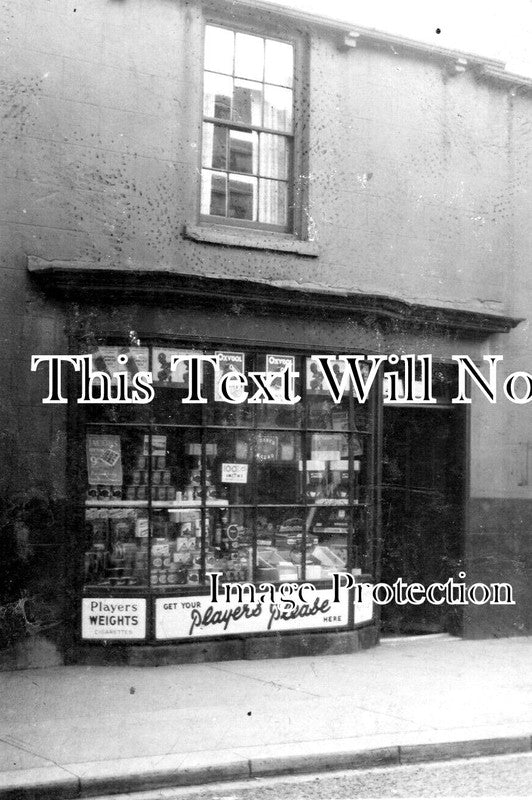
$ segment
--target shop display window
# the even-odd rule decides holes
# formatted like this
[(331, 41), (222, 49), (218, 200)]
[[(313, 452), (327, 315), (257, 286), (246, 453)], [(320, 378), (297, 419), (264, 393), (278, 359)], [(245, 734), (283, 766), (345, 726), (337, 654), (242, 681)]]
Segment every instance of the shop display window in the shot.
[[(223, 581), (273, 581), (326, 580), (337, 570), (369, 571), (372, 567), (371, 536), (373, 489), (373, 398), (361, 406), (347, 392), (339, 404), (334, 403), (305, 356), (210, 349), (204, 353), (226, 353), (228, 368), (279, 372), (288, 365), (297, 375), (290, 390), (302, 399), (296, 404), (229, 404), (219, 398), (219, 377), (209, 364), (202, 368), (201, 389), (209, 401), (205, 404), (182, 404), (189, 383), (186, 365), (172, 371), (168, 360), (175, 347), (137, 348), (153, 371), (155, 396), (151, 404), (115, 406), (93, 404), (87, 410), (84, 429), (84, 499), (85, 523), (84, 588), (174, 593), (179, 589), (207, 586), (209, 572), (221, 572)], [(107, 369), (112, 359), (113, 347), (105, 347)], [(273, 380), (272, 391), (280, 391), (280, 381)], [(130, 348), (133, 371), (136, 348)]]

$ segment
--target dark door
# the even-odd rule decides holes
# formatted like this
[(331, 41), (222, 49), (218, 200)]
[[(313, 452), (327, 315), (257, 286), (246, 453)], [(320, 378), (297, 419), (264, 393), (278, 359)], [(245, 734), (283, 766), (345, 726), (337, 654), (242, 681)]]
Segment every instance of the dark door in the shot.
[[(417, 582), (427, 585), (433, 582), (445, 582), (456, 573), (462, 550), (464, 528), (465, 416), (462, 408), (422, 408), (389, 406), (384, 408), (381, 580), (391, 585), (400, 577), (406, 582)], [(381, 607), (382, 633), (399, 634), (433, 633), (447, 630), (457, 632), (458, 619), (455, 610), (445, 605), (438, 606), (425, 603), (419, 606), (390, 604)]]

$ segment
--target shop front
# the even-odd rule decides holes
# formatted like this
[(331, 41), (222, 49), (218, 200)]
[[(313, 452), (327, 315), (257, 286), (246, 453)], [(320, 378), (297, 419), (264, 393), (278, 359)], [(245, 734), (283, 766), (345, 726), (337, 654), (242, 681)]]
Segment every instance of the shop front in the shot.
[[(352, 302), (283, 291), (265, 295), (262, 286), (223, 296), (210, 281), (182, 282), (170, 294), (113, 285), (102, 292), (77, 291), (70, 273), (61, 285), (71, 353), (91, 354), (93, 370), (112, 376), (122, 372), (130, 386), (142, 371), (153, 374), (153, 398), (147, 403), (77, 402), (82, 394), (77, 375), (72, 372), (68, 410), (68, 519), (64, 541), (70, 614), (64, 658), (69, 662), (145, 664), (349, 652), (377, 644), (382, 621), (387, 631), (413, 629), (390, 619), (393, 609), (383, 609), (371, 602), (371, 590), (344, 589), (336, 599), (332, 586), (333, 573), (348, 573), (358, 584), (405, 579), (427, 582), (456, 573), (464, 549), (468, 451), (466, 413), (451, 403), (455, 375), (450, 353), (466, 351), (477, 357), (483, 345), (480, 334), (496, 323), (470, 315), (433, 313), (420, 307), (415, 322), (391, 320), (387, 307), (372, 314)], [(433, 353), (432, 388), (435, 403), (389, 404), (387, 370), (400, 371), (396, 359), (383, 365), (365, 403), (359, 402), (352, 385), (336, 403), (314, 356), (356, 354), (362, 357), (394, 353)], [(260, 585), (307, 584), (313, 588), (281, 606), (252, 595)], [(431, 492), (440, 505), (422, 531), (413, 520)], [(247, 391), (230, 378), (232, 403), (223, 396), (221, 379), (231, 373), (248, 375)], [(193, 360), (204, 356), (195, 380), (201, 402), (189, 402)], [(270, 374), (267, 398), (251, 374)], [(441, 621), (425, 620), (414, 632), (441, 629)], [(212, 575), (221, 586), (235, 589), (212, 598)], [(280, 402), (283, 391), (298, 402)], [(342, 368), (332, 360), (339, 381)], [(446, 545), (435, 553), (435, 540)], [(439, 572), (427, 568), (437, 561)]]
[[(332, 573), (344, 572), (368, 582), (374, 572), (376, 403), (374, 394), (362, 405), (350, 391), (336, 404), (310, 351), (210, 342), (143, 340), (139, 342), (107, 339), (90, 345), (93, 368), (110, 376), (121, 371), (132, 377), (148, 369), (153, 375), (154, 398), (147, 404), (94, 403), (75, 406), (75, 483), (77, 527), (81, 531), (76, 582), (78, 588), (77, 657), (94, 655), (98, 646), (142, 660), (138, 646), (147, 647), (155, 660), (170, 649), (177, 660), (200, 657), (220, 657), (220, 649), (236, 657), (289, 652), (350, 651), (376, 642), (375, 621), (369, 596), (354, 604), (353, 591), (341, 588), (339, 599), (333, 596)], [(219, 391), (224, 373), (279, 373), (260, 396), (268, 402), (251, 402), (236, 389), (228, 403)], [(304, 583), (310, 587), (282, 605), (250, 596), (250, 587)], [(191, 359), (200, 355), (215, 356), (219, 367), (204, 362), (197, 376), (202, 403), (189, 403)], [(289, 395), (298, 402), (281, 402), (281, 379), (287, 369), (290, 379)], [(219, 586), (236, 586), (213, 600), (211, 576), (215, 573)], [(183, 358), (173, 370), (170, 359), (177, 354)], [(199, 646), (191, 656), (190, 643)]]

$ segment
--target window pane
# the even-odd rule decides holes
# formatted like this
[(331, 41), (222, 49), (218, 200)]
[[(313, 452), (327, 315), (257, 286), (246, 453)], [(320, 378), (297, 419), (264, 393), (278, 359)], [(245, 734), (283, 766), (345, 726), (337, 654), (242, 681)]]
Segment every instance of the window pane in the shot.
[(210, 487), (207, 496), (207, 504), (230, 506), (251, 504), (253, 500), (254, 482), (252, 464), (252, 449), (250, 445), (250, 433), (244, 430), (234, 431), (227, 429), (223, 431), (207, 430), (206, 441), (206, 484)]
[(288, 179), (288, 168), (289, 152), (288, 143), (285, 137), (268, 134), (261, 134), (260, 139), (260, 175), (263, 176), (284, 179)]
[(205, 37), (205, 69), (231, 74), (233, 70), (234, 36), (233, 32), (222, 28), (211, 26), (206, 26)]
[(307, 542), (309, 546), (307, 550), (307, 579), (329, 578), (334, 571), (344, 570), (347, 564), (349, 535), (352, 528), (351, 522), (353, 511), (349, 506), (339, 506), (335, 507), (327, 506), (315, 506), (308, 509), (306, 521), (307, 525)]
[(286, 182), (260, 179), (259, 202), (259, 221), (268, 224), (284, 226), (287, 224), (287, 213), (288, 209), (287, 190), (287, 186)]
[(369, 411), (368, 404), (361, 404), (355, 403), (354, 414), (354, 418), (355, 430), (362, 431), (368, 431), (370, 424), (370, 415)]
[[(319, 371), (316, 376), (313, 372), (309, 374), (307, 382), (307, 390), (308, 424), (309, 428), (340, 431), (347, 431), (349, 426), (349, 416), (348, 411), (349, 403), (349, 399), (346, 394), (338, 404), (334, 403), (327, 391), (319, 381), (321, 374)], [(319, 390), (318, 392), (310, 388), (311, 383), (314, 388)], [(312, 361), (311, 363), (316, 366), (316, 362)]]
[(227, 128), (209, 123), (203, 125), (203, 133), (202, 156), (203, 166), (223, 170), (227, 168), (227, 158), (226, 154), (227, 144)]
[(293, 95), (292, 90), (269, 85), (265, 85), (264, 90), (264, 127), (286, 132), (292, 131), (292, 117)]
[[(293, 355), (268, 353), (260, 356), (257, 361), (257, 369), (271, 373), (279, 373), (279, 377), (274, 379), (269, 387), (275, 397), (282, 398), (286, 389), (292, 397), (301, 396), (301, 359)], [(298, 402), (294, 404), (278, 403), (272, 404), (268, 403), (258, 404), (254, 408), (257, 428), (279, 428), (300, 427), (301, 421), (303, 402)], [(287, 368), (292, 373), (297, 372), (299, 376), (288, 382), (282, 374)], [(286, 455), (282, 455), (283, 461)]]
[(214, 117), (218, 119), (229, 119), (231, 114), (231, 104), (233, 84), (233, 79), (222, 75), (206, 72), (204, 79), (204, 115), (208, 117)]
[(269, 508), (260, 506), (257, 510), (256, 530), (257, 534), (257, 581), (287, 581), (301, 579), (302, 575), (301, 568), (305, 512), (303, 508), (297, 506), (286, 508)]
[[(207, 424), (218, 425), (228, 428), (234, 425), (252, 427), (252, 420), (253, 406), (245, 401), (245, 394), (238, 385), (230, 380), (227, 385), (228, 392), (233, 398), (243, 400), (235, 405), (225, 401), (220, 392), (220, 381), (225, 373), (232, 371), (233, 366), (237, 372), (244, 373), (249, 367), (247, 363), (247, 354), (236, 352), (230, 352), (217, 351), (222, 358), (221, 368), (216, 371), (208, 367), (204, 370), (205, 378), (203, 386), (204, 396), (208, 399), (208, 403), (204, 405), (203, 410), (204, 418)], [(240, 356), (243, 360), (239, 363)]]
[(235, 76), (242, 77), (262, 81), (264, 69), (264, 41), (262, 38), (241, 33), (236, 33), (236, 40), (235, 65)]
[[(313, 543), (313, 547), (309, 548), (307, 565), (321, 567), (321, 574), (311, 569), (311, 573), (315, 579), (318, 575), (323, 578), (330, 577), (333, 571), (344, 570), (347, 564), (349, 531), (352, 512), (351, 508), (324, 508), (322, 509), (311, 509), (307, 517), (308, 531), (308, 541)], [(318, 538), (318, 546), (314, 544)], [(315, 516), (311, 515), (314, 510)]]
[(154, 421), (158, 423), (197, 426), (201, 425), (201, 406), (183, 402), (184, 398), (188, 395), (188, 388), (180, 387), (170, 384), (164, 385), (156, 385), (154, 399), (151, 404), (152, 408)]
[(202, 175), (201, 213), (211, 215), (226, 216), (226, 209), (227, 177), (225, 173), (215, 173), (207, 170), (203, 170)]
[(239, 581), (246, 582), (252, 580), (252, 549), (254, 513), (251, 509), (227, 508), (209, 509), (207, 516), (208, 527), (206, 557), (206, 572), (222, 572), (222, 582)]
[[(301, 403), (297, 403), (293, 405), (285, 404), (265, 404), (257, 405), (255, 410), (257, 425), (258, 428), (290, 428), (299, 426), (302, 414)], [(297, 379), (293, 383), (299, 390), (299, 380)]]
[[(188, 361), (182, 361), (172, 371), (171, 364), (171, 355), (201, 355), (201, 350), (185, 349), (168, 346), (166, 347), (152, 347), (151, 367), (155, 392), (155, 397), (150, 405), (152, 410), (153, 418), (156, 423), (196, 426), (201, 425), (201, 406), (182, 402), (189, 392), (189, 365)], [(205, 381), (205, 370), (200, 370), (200, 380), (203, 389)]]
[[(306, 493), (308, 502), (324, 505), (346, 504), (349, 493), (348, 473), (349, 467), (349, 434), (333, 434), (321, 433), (311, 435), (310, 449), (306, 454), (311, 456), (307, 463), (307, 482)], [(364, 453), (365, 449), (365, 437), (353, 435), (351, 439), (351, 445), (353, 460), (353, 502), (365, 502), (365, 497), (360, 498), (360, 487), (361, 481), (364, 477), (365, 465)]]
[(85, 584), (90, 585), (123, 586), (147, 584), (147, 553), (148, 529), (146, 472), (139, 460), (143, 459), (148, 437), (147, 429), (90, 426), (86, 438), (87, 479), (86, 508)]
[(161, 587), (187, 585), (194, 586), (200, 584), (201, 552), (202, 533), (201, 510), (198, 502), (197, 507), (175, 508), (166, 511), (158, 510), (152, 512), (152, 538), (150, 572), (151, 586), (157, 588)]
[(201, 431), (197, 429), (179, 429), (164, 427), (155, 431), (152, 440), (152, 458), (150, 495), (152, 499), (150, 581), (154, 587), (186, 584), (196, 586), (200, 581), (202, 538), (202, 516), (201, 507), (204, 495), (202, 482), (201, 441)]
[(273, 40), (266, 40), (265, 73), (265, 81), (269, 83), (279, 84), (285, 86), (291, 87), (293, 79), (293, 46), (285, 43)]
[(237, 122), (250, 125), (260, 126), (262, 122), (262, 85), (254, 82), (236, 79), (234, 87), (233, 110), (232, 119)]
[(348, 457), (348, 438), (346, 434), (340, 433), (329, 434), (327, 433), (311, 434), (311, 448), (310, 457), (312, 461), (338, 462)]
[[(85, 405), (86, 418), (87, 422), (133, 423), (137, 424), (143, 421), (149, 422), (149, 412), (150, 404), (140, 405), (133, 403), (122, 404), (118, 403), (100, 404), (99, 399), (101, 399), (104, 388), (109, 388), (110, 397), (117, 397), (118, 385), (114, 373), (126, 370), (130, 377), (141, 371), (148, 370), (147, 361), (149, 357), (147, 348), (140, 347), (100, 346), (95, 344), (86, 348), (86, 354), (91, 356), (93, 370), (101, 375), (94, 378), (93, 387), (95, 402)], [(127, 355), (127, 362), (125, 366), (120, 365), (117, 360), (119, 355)]]
[(86, 536), (85, 563), (85, 585), (111, 587), (116, 586), (147, 585), (147, 572), (148, 516), (147, 509), (125, 507), (114, 509), (110, 507), (86, 508), (85, 514)]
[(250, 133), (238, 130), (232, 129), (229, 132), (229, 169), (239, 172), (250, 174), (256, 174), (258, 171), (258, 134), (254, 132)]
[(257, 179), (234, 174), (229, 175), (229, 199), (228, 216), (235, 219), (252, 220), (257, 220)]
[[(322, 369), (318, 361), (313, 358), (307, 359), (306, 370), (307, 374), (306, 379), (307, 392), (308, 396), (315, 395), (327, 396), (330, 400), (331, 396), (328, 382)], [(346, 364), (332, 356), (329, 359), (329, 366), (334, 377), (334, 381), (338, 388), (343, 390), (343, 393), (346, 397), (349, 391), (353, 392), (352, 383), (346, 374)], [(362, 363), (361, 372), (365, 376), (366, 365)]]
[(257, 499), (260, 504), (288, 504), (302, 502), (301, 472), (299, 468), (300, 458), (300, 436), (293, 433), (263, 430), (255, 434), (256, 492)]
[[(349, 505), (349, 458), (347, 454), (347, 437), (341, 435), (315, 434), (311, 436), (311, 459), (306, 461), (306, 494), (309, 505), (307, 519), (307, 541), (319, 542), (317, 546), (308, 553), (307, 564), (311, 567), (307, 577), (314, 578), (327, 577), (331, 569), (344, 569), (347, 563), (349, 538), (352, 531), (353, 507)], [(358, 474), (360, 467), (360, 460), (355, 458), (352, 465), (355, 484), (355, 495), (358, 494)], [(330, 458), (341, 454), (341, 459)]]

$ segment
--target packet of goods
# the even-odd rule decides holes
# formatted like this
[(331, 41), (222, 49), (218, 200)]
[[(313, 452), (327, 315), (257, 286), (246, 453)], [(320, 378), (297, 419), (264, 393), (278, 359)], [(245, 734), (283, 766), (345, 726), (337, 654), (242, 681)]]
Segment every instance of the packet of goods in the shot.
[(193, 523), (197, 520), (201, 520), (201, 511), (194, 509), (169, 509), (169, 515), (171, 513), (172, 521), (176, 523)]
[(340, 558), (328, 547), (321, 545), (314, 548), (312, 552), (312, 557), (321, 563), (323, 577), (329, 577), (330, 573), (334, 571), (340, 571), (345, 568), (344, 561)]
[(153, 556), (160, 556), (162, 557), (169, 556), (170, 552), (170, 545), (167, 541), (166, 543), (162, 543), (152, 544), (151, 551)]
[(188, 569), (187, 579), (187, 583), (195, 585), (199, 584), (199, 577), (200, 575), (199, 570), (191, 569), (189, 571)]
[(297, 580), (299, 577), (299, 571), (296, 565), (290, 562), (285, 561), (281, 561), (276, 565), (280, 581)]
[(279, 580), (279, 574), (277, 568), (270, 563), (266, 558), (261, 555), (257, 555), (257, 575), (259, 579), (266, 581), (275, 581)]
[(184, 551), (175, 552), (173, 555), (173, 563), (178, 564), (184, 565), (192, 563), (192, 556), (190, 551)]
[(307, 558), (305, 568), (306, 579), (311, 580), (319, 580), (322, 576), (322, 566), (318, 560), (307, 554)]
[(182, 552), (184, 551), (188, 552), (195, 549), (196, 545), (196, 539), (194, 536), (187, 535), (181, 536), (176, 539), (175, 546), (177, 552)]

